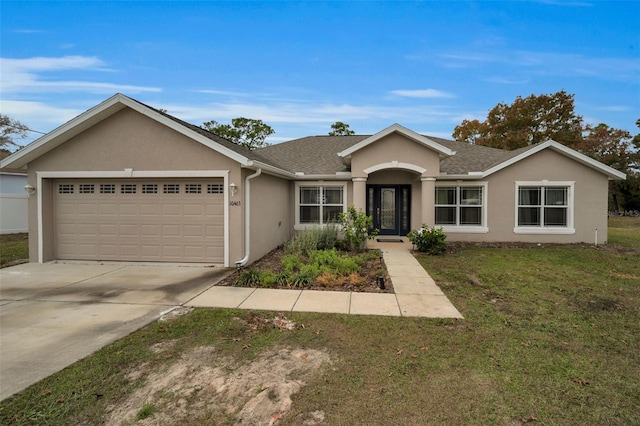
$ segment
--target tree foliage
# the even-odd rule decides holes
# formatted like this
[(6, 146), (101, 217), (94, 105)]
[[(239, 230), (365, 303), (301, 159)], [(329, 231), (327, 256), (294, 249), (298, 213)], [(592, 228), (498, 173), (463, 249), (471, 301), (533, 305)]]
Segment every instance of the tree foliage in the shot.
[(572, 147), (580, 142), (583, 128), (582, 117), (576, 114), (574, 110), (574, 95), (567, 94), (564, 90), (553, 94), (531, 95), (525, 98), (518, 96), (511, 105), (500, 103), (490, 110), (485, 121), (481, 122), (477, 120), (465, 120), (454, 129), (453, 138), (459, 141), (491, 147), (512, 150), (552, 139), (565, 145)]
[(331, 127), (332, 130), (328, 133), (331, 136), (346, 136), (355, 134), (355, 131), (351, 130), (349, 124), (347, 124), (339, 121), (332, 124)]
[(17, 147), (21, 146), (16, 141), (16, 139), (24, 139), (27, 135), (28, 127), (17, 120), (13, 119), (6, 115), (0, 113), (0, 147), (5, 148), (9, 146)]
[(203, 127), (207, 130), (211, 132), (227, 139), (250, 150), (270, 145), (264, 140), (269, 136), (276, 132), (268, 125), (261, 120), (242, 117), (231, 119), (231, 124), (221, 124), (214, 120), (203, 123)]

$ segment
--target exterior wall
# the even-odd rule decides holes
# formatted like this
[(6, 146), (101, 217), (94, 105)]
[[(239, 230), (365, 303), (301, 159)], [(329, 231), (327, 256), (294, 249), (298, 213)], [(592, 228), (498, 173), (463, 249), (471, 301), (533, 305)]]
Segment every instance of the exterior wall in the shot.
[(377, 165), (396, 161), (411, 164), (425, 168), (427, 172), (423, 173), (423, 177), (438, 177), (440, 170), (440, 165), (439, 154), (421, 144), (411, 140), (397, 133), (393, 133), (363, 148), (352, 155), (351, 170), (352, 168), (352, 177), (368, 177), (364, 170), (370, 167)]
[[(165, 126), (130, 109), (125, 108), (28, 164), (28, 180), (31, 185), (37, 186), (37, 172), (50, 171), (83, 171), (92, 172), (117, 171), (121, 172), (128, 168), (138, 171), (157, 171), (161, 173), (171, 171), (229, 171), (229, 182), (234, 182), (240, 187), (235, 199), (243, 199), (241, 169), (238, 163)], [(44, 178), (41, 188), (37, 188), (43, 201), (43, 261), (51, 260), (53, 255), (53, 229), (51, 184)], [(242, 258), (242, 238), (234, 238), (233, 235), (242, 235), (242, 215), (230, 214), (229, 221), (229, 261)], [(30, 197), (29, 229), (30, 261), (38, 261), (38, 238), (39, 240), (37, 197)]]
[(2, 173), (0, 176), (0, 234), (22, 233), (28, 231), (28, 197), (24, 190), (24, 186), (28, 183), (26, 174), (12, 174)]
[[(607, 239), (607, 206), (608, 180), (606, 176), (558, 153), (547, 149), (493, 174), (485, 180), (488, 184), (487, 194), (488, 222), (489, 233), (482, 234), (448, 233), (448, 241), (483, 241), (553, 243), (576, 243), (581, 242), (594, 243), (596, 228), (598, 232), (598, 243), (604, 243)], [(566, 235), (513, 233), (516, 222), (516, 181), (543, 181), (574, 181), (574, 222), (575, 234)]]
[[(288, 181), (272, 176), (264, 174), (250, 181), (251, 207), (250, 234), (251, 245), (249, 262), (253, 262), (259, 259), (273, 249), (283, 244), (290, 238), (293, 229), (292, 216), (289, 207), (295, 203)], [(231, 206), (230, 215), (242, 214), (238, 207)], [(255, 173), (250, 169), (244, 173), (248, 175)], [(231, 239), (235, 239), (234, 234)]]

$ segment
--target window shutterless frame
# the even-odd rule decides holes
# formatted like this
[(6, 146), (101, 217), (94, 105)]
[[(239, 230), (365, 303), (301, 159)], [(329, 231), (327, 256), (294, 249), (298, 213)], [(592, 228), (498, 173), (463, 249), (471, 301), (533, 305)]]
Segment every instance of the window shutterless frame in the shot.
[(574, 181), (545, 181), (515, 181), (515, 222), (514, 233), (519, 234), (575, 234), (574, 221)]
[(488, 233), (487, 215), (488, 205), (488, 182), (468, 182), (452, 181), (450, 182), (436, 182), (434, 202), (435, 218), (435, 227), (441, 227), (446, 233)]
[(347, 191), (347, 184), (344, 182), (328, 182), (299, 182), (295, 183), (296, 197), (295, 222), (295, 229), (298, 230), (306, 229), (338, 222), (337, 219), (338, 214), (346, 211)]

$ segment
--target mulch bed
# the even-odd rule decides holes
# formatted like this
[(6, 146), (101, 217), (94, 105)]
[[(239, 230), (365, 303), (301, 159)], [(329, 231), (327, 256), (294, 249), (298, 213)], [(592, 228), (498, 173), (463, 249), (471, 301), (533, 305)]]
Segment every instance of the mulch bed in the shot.
[[(343, 283), (334, 282), (329, 285), (321, 285), (318, 281), (302, 288), (308, 290), (339, 291), (356, 292), (387, 293), (394, 293), (393, 287), (384, 261), (377, 257), (367, 262), (358, 273), (363, 280), (361, 284), (357, 285), (353, 285), (347, 282)], [(250, 269), (261, 270), (270, 270), (277, 274), (284, 270), (281, 260), (285, 254), (283, 247), (278, 247), (257, 261), (234, 273), (219, 283), (220, 286), (238, 286), (236, 279), (241, 271)], [(385, 280), (385, 289), (381, 289), (378, 284), (377, 277), (383, 276)], [(290, 286), (279, 286), (275, 284), (268, 288), (283, 289), (290, 289), (295, 288)], [(296, 286), (295, 289), (302, 289)]]

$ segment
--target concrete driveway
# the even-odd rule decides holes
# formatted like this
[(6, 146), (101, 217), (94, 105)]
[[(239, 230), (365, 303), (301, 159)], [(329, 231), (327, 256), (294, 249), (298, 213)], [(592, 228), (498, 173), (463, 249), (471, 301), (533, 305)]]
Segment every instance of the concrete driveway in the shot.
[(113, 263), (53, 263), (41, 264), (29, 263), (0, 270), (0, 401), (38, 381), (87, 356), (104, 346), (127, 335), (154, 320), (164, 311), (174, 306), (185, 303), (209, 288), (230, 273), (230, 269), (188, 265), (172, 265), (158, 264), (148, 265)]

